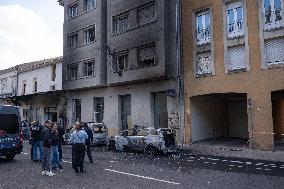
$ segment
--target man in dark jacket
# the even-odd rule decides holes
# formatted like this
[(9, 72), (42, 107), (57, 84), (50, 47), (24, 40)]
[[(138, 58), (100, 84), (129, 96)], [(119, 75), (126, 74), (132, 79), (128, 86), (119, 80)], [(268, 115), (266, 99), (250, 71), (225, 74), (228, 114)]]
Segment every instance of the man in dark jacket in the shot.
[(43, 148), (42, 143), (41, 132), (43, 128), (38, 122), (34, 121), (32, 124), (31, 129), (31, 140), (33, 152), (33, 160), (34, 162), (38, 161), (37, 156), (37, 148), (39, 148), (40, 157), (40, 161), (42, 161), (43, 157)]
[(90, 163), (93, 163), (93, 158), (91, 152), (91, 145), (93, 141), (93, 135), (92, 131), (89, 127), (87, 123), (83, 123), (84, 129), (88, 136), (88, 140), (87, 138), (85, 143), (86, 147), (86, 150)]
[(59, 156), (59, 161), (63, 160), (62, 159), (62, 144), (64, 143), (64, 139), (65, 129), (61, 126), (58, 124), (58, 129), (57, 127), (58, 132), (59, 142), (58, 148)]
[(47, 120), (44, 124), (44, 128), (42, 130), (41, 135), (43, 143), (43, 152), (42, 169), (42, 175), (52, 176), (56, 175), (55, 174), (51, 172), (50, 166), (51, 154), (51, 144), (52, 140), (51, 133), (52, 124), (51, 121)]

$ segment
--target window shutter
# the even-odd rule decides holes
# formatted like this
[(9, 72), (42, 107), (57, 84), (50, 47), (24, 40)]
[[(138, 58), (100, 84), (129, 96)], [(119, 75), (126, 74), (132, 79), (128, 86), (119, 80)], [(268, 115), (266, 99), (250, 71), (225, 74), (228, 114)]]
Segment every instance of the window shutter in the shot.
[(270, 39), (265, 41), (264, 43), (265, 49), (265, 63), (268, 65), (275, 64), (284, 63), (284, 38), (277, 38), (273, 39)]
[(213, 65), (212, 64), (211, 55), (211, 51), (207, 52), (205, 52), (199, 53), (197, 55), (197, 75), (210, 74), (212, 74)]
[(154, 20), (155, 14), (155, 6), (156, 5), (152, 4), (151, 5), (140, 9), (139, 11), (138, 9), (138, 21), (139, 25), (141, 25), (145, 24), (150, 23)]
[(139, 57), (140, 61), (149, 60), (155, 58), (156, 54), (156, 48), (155, 46), (152, 46), (148, 47), (139, 49)]
[(237, 70), (246, 68), (246, 62), (245, 45), (240, 45), (242, 46), (237, 46), (228, 48), (228, 62), (229, 70)]

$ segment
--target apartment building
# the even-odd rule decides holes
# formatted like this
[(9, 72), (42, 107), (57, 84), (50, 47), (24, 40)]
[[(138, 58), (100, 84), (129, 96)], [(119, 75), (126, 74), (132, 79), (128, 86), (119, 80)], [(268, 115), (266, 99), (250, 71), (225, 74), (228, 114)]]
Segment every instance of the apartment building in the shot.
[(284, 134), (284, 40), (284, 21), (283, 0), (258, 0), (254, 1), (244, 0), (183, 0), (182, 14), (183, 20), (183, 59), (185, 76), (185, 137), (187, 142), (191, 143), (214, 138), (241, 138), (249, 142), (250, 148), (273, 150), (278, 141)]
[(76, 121), (87, 121), (104, 122), (108, 127), (111, 136), (136, 124), (159, 128), (164, 127), (171, 127), (180, 128), (181, 113), (179, 105), (180, 97), (180, 87), (177, 83), (178, 70), (177, 57), (177, 44), (176, 39), (177, 35), (176, 18), (176, 1), (158, 0), (141, 0), (137, 1), (115, 0), (63, 0), (58, 2), (63, 6), (65, 11), (64, 34), (63, 73), (63, 88), (66, 92), (67, 102), (67, 116), (70, 126)]
[(16, 66), (5, 70), (0, 71), (1, 90), (0, 93), (2, 103), (14, 104), (19, 106), (22, 120), (34, 121), (38, 121), (41, 123), (48, 119), (54, 122), (60, 122), (64, 125), (64, 101), (65, 103), (64, 96), (62, 92), (62, 57), (48, 59), (22, 64)]

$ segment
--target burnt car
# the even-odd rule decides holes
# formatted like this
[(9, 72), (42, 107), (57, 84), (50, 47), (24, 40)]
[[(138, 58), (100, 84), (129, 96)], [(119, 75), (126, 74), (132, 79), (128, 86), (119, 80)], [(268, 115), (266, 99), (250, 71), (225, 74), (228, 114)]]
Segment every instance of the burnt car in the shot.
[(118, 151), (122, 151), (139, 152), (144, 153), (148, 155), (156, 155), (160, 153), (166, 154), (170, 153), (174, 153), (177, 151), (175, 143), (175, 134), (174, 130), (166, 128), (157, 129), (151, 128), (145, 128), (138, 126), (134, 126), (134, 128), (127, 130), (121, 132), (120, 135), (116, 135), (115, 137), (109, 138), (108, 147), (109, 149), (113, 149)]
[(108, 141), (108, 130), (105, 124), (103, 123), (88, 122), (87, 125), (88, 123), (88, 125), (91, 129), (93, 133), (93, 145), (97, 146), (98, 145), (107, 145)]

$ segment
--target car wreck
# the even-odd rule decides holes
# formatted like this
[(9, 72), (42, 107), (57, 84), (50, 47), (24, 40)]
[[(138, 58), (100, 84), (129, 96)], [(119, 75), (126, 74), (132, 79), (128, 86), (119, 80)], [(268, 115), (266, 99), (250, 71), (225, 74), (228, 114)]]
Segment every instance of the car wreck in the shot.
[(94, 146), (103, 145), (107, 145), (108, 141), (108, 130), (105, 124), (103, 123), (88, 122), (88, 125), (91, 130), (92, 130), (93, 134), (93, 144)]
[(174, 153), (177, 151), (175, 143), (175, 134), (174, 130), (166, 128), (157, 129), (151, 128), (144, 128), (140, 126), (135, 125), (132, 129), (122, 131), (119, 135), (109, 138), (108, 144), (108, 148), (119, 151), (141, 152), (150, 155), (156, 155), (160, 153), (166, 154), (170, 153)]

